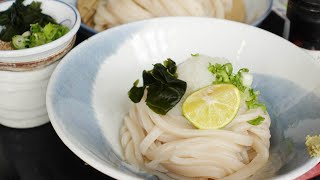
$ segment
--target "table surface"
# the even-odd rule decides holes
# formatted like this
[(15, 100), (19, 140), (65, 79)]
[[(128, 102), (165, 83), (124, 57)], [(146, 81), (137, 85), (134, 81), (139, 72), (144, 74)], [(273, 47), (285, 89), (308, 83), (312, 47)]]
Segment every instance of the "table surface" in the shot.
[[(26, 129), (25, 130), (8, 128), (0, 125), (0, 180), (68, 180), (75, 179), (80, 180), (91, 179), (98, 180), (113, 179), (99, 172), (85, 163), (69, 150), (58, 137), (50, 123), (47, 124), (36, 128)], [(261, 28), (281, 36), (284, 22), (279, 16), (272, 12), (260, 26)], [(89, 37), (81, 29), (78, 33), (78, 37), (77, 44)]]

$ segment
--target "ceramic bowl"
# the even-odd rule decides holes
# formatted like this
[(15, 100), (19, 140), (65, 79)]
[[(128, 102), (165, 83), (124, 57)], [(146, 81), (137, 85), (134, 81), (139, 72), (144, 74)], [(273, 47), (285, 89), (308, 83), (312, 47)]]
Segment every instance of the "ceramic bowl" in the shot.
[(308, 171), (319, 162), (320, 158), (310, 158), (304, 145), (306, 135), (312, 135), (319, 134), (320, 122), (320, 79), (314, 77), (320, 76), (320, 67), (310, 56), (291, 43), (276, 35), (254, 27), (234, 22), (209, 18), (198, 18), (194, 17), (186, 18), (163, 18), (143, 21), (117, 27), (98, 34), (78, 46), (69, 53), (58, 66), (51, 77), (47, 93), (47, 110), (53, 126), (60, 138), (73, 152), (90, 165), (102, 172), (117, 179), (155, 179), (152, 175), (142, 172), (138, 172), (123, 160), (122, 151), (119, 138), (119, 130), (123, 122), (124, 117), (132, 104), (126, 94), (134, 81), (141, 76), (142, 70), (151, 68), (154, 63), (161, 62), (169, 57), (180, 64), (193, 53), (198, 53), (208, 55), (212, 57), (223, 57), (229, 59), (236, 69), (248, 67), (254, 75), (254, 87), (260, 91), (262, 101), (266, 103), (270, 115), (272, 119), (271, 128), (271, 141), (270, 156), (268, 164), (269, 171), (255, 174), (256, 179), (294, 179)]
[[(55, 19), (58, 23), (69, 27), (70, 31), (62, 37), (54, 41), (41, 46), (26, 49), (11, 51), (0, 51), (0, 62), (26, 62), (38, 60), (56, 52), (62, 49), (68, 45), (72, 40), (74, 36), (77, 32), (81, 23), (81, 18), (80, 20), (79, 12), (72, 6), (66, 3), (61, 1), (49, 0), (37, 0), (38, 2), (42, 2), (42, 12), (49, 15)], [(0, 4), (0, 11), (3, 11), (9, 8), (14, 1), (15, 0), (6, 1)], [(29, 4), (34, 0), (25, 0), (23, 4)]]
[[(246, 8), (246, 13), (247, 11), (246, 18), (246, 23), (254, 26), (258, 26), (268, 15), (271, 11), (273, 0), (258, 0), (260, 1), (254, 0), (244, 0)], [(81, 25), (81, 31), (85, 34), (89, 36), (90, 36), (97, 33), (97, 31), (83, 23)], [(74, 6), (76, 6), (77, 0), (61, 0), (68, 3)]]
[[(73, 48), (76, 37), (75, 35), (80, 26), (80, 17), (78, 11), (72, 6), (63, 2), (51, 0), (36, 0), (42, 2), (43, 13), (47, 14), (53, 17), (57, 22), (67, 26), (70, 30), (66, 35), (54, 41), (44, 45), (32, 48), (20, 50), (0, 50), (0, 124), (10, 127), (19, 128), (28, 128), (41, 125), (49, 121), (46, 109), (45, 100), (45, 95), (48, 82), (51, 74), (61, 58)], [(15, 1), (7, 1), (0, 4), (0, 11), (6, 10)], [(28, 4), (32, 2), (31, 0), (26, 0), (25, 3)]]

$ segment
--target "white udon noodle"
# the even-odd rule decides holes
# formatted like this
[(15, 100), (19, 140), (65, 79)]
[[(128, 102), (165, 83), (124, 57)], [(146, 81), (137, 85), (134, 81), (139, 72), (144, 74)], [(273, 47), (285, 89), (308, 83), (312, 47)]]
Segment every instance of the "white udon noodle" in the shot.
[[(216, 130), (203, 130), (195, 129), (180, 113), (169, 113), (166, 115), (160, 115), (155, 113), (146, 105), (145, 100), (147, 91), (140, 103), (134, 104), (125, 118), (123, 126), (120, 131), (121, 142), (124, 152), (125, 159), (132, 165), (148, 172), (156, 174), (162, 179), (168, 179), (168, 178), (185, 180), (192, 179), (223, 179), (227, 180), (238, 179), (245, 179), (249, 177), (259, 170), (268, 160), (269, 154), (269, 140), (271, 136), (269, 129), (271, 121), (269, 115), (263, 112), (260, 108), (249, 110), (242, 106), (234, 120), (229, 125), (222, 129)], [(261, 125), (255, 126), (246, 122), (259, 116), (266, 118)], [(181, 111), (181, 107), (176, 108)], [(181, 106), (180, 103), (176, 106)]]
[(225, 13), (230, 12), (233, 6), (233, 0), (99, 0), (94, 18), (95, 25), (94, 29), (99, 31), (122, 24), (139, 20), (152, 18), (156, 17), (171, 16), (201, 16), (221, 18), (225, 18)]

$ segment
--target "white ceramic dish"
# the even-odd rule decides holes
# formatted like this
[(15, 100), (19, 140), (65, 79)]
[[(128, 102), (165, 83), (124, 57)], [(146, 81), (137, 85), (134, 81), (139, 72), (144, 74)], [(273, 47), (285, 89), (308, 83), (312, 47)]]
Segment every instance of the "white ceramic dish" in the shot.
[[(54, 41), (41, 46), (36, 47), (32, 48), (12, 51), (0, 51), (0, 62), (23, 62), (34, 61), (43, 58), (60, 50), (67, 46), (68, 42), (69, 44), (77, 32), (80, 26), (81, 22), (80, 16), (78, 11), (72, 6), (66, 3), (61, 1), (49, 0), (37, 0), (38, 2), (42, 2), (41, 8), (42, 8), (44, 14), (47, 14), (51, 16), (59, 23), (69, 27), (70, 31), (62, 37)], [(9, 8), (14, 1), (15, 0), (10, 0), (0, 4), (0, 11), (3, 11)], [(29, 5), (33, 0), (25, 0), (24, 3)]]
[(132, 103), (127, 96), (128, 91), (144, 69), (150, 69), (154, 63), (160, 62), (169, 57), (180, 63), (189, 57), (191, 53), (200, 53), (215, 57), (224, 57), (230, 60), (236, 68), (247, 67), (254, 73), (254, 87), (261, 91), (261, 98), (266, 104), (272, 120), (271, 129), (272, 133), (269, 166), (271, 171), (269, 175), (262, 173), (256, 173), (258, 179), (266, 179), (291, 180), (303, 174), (319, 163), (320, 158), (310, 158), (304, 144), (306, 135), (319, 134), (320, 120), (320, 80), (314, 77), (320, 76), (320, 67), (310, 56), (291, 43), (273, 34), (254, 27), (239, 23), (208, 18), (193, 18), (166, 18), (143, 21), (114, 28), (94, 36), (80, 45), (67, 55), (55, 70), (49, 84), (47, 95), (47, 108), (52, 125), (61, 139), (73, 152), (90, 165), (102, 172), (117, 179), (154, 179), (152, 175), (134, 171), (122, 158), (122, 152), (119, 139), (119, 129), (128, 110)]
[[(260, 1), (254, 0), (244, 0), (245, 2), (247, 15), (246, 19), (246, 23), (254, 26), (258, 26), (268, 15), (271, 11), (273, 0), (258, 0)], [(83, 23), (80, 25), (84, 32), (90, 35), (96, 34), (98, 32), (97, 31)], [(68, 3), (74, 6), (76, 6), (77, 0), (61, 0)]]
[[(59, 23), (61, 23), (69, 27), (70, 31), (65, 35), (57, 40), (44, 45), (32, 48), (20, 50), (0, 50), (0, 124), (10, 127), (19, 128), (28, 128), (38, 126), (48, 122), (49, 120), (46, 109), (45, 100), (45, 95), (48, 82), (52, 72), (62, 57), (71, 50), (75, 42), (75, 36), (80, 26), (80, 17), (78, 11), (72, 6), (63, 2), (51, 0), (36, 0), (42, 2), (41, 8), (43, 9), (43, 13), (50, 15)], [(7, 9), (15, 1), (8, 1), (6, 2), (0, 3), (0, 11)], [(25, 3), (27, 4), (32, 2), (32, 0), (26, 0)]]
[[(75, 37), (66, 47), (50, 56), (37, 62), (25, 63), (18, 63), (10, 64), (13, 66), (4, 66), (0, 62), (0, 100), (1, 98), (0, 107), (0, 124), (10, 127), (17, 128), (28, 128), (38, 126), (50, 122), (46, 111), (45, 96), (48, 82), (53, 71), (62, 57), (71, 50), (75, 42)], [(17, 71), (9, 71), (11, 70), (19, 70)]]

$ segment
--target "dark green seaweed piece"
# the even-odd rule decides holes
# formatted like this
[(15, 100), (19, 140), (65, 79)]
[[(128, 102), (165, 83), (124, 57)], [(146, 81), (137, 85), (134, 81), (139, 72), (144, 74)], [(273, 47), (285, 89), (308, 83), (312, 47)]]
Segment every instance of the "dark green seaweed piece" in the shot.
[(42, 13), (41, 4), (40, 2), (33, 2), (30, 4), (25, 6), (23, 3), (24, 0), (16, 0), (9, 9), (8, 9), (4, 11), (0, 12), (0, 26), (4, 26), (1, 32), (0, 33), (0, 40), (8, 42), (11, 41), (12, 37), (16, 35), (19, 35), (29, 30), (31, 24), (35, 24), (37, 23), (42, 27), (49, 23), (57, 24), (55, 20), (50, 16)]
[(181, 99), (185, 93), (187, 87), (187, 83), (177, 78), (176, 69), (177, 71), (176, 63), (170, 59), (166, 60), (163, 65), (160, 63), (155, 64), (152, 70), (148, 71), (143, 71), (143, 81), (144, 83), (142, 87), (137, 87), (138, 81), (135, 82), (133, 86), (128, 93), (130, 99), (135, 103), (137, 103), (141, 101), (144, 91), (147, 87), (147, 97), (146, 102), (147, 106), (155, 112), (164, 115), (176, 105)]

